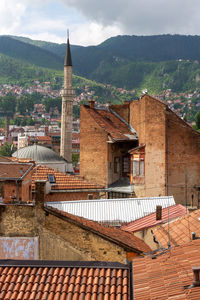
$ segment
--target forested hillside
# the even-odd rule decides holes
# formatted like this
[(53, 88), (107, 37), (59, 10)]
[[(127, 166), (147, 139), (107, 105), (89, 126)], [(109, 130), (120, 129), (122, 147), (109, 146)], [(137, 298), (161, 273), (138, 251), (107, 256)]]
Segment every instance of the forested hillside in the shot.
[(63, 61), (61, 57), (52, 53), (51, 52), (41, 48), (34, 45), (31, 45), (7, 36), (0, 36), (0, 53), (4, 54), (12, 58), (20, 59), (21, 60), (38, 66), (55, 69), (62, 69), (63, 63)]
[[(188, 91), (193, 90), (200, 87), (199, 77), (200, 75), (200, 68), (198, 63), (200, 60), (200, 36), (163, 35), (156, 36), (118, 36), (109, 39), (97, 46), (82, 47), (71, 45), (73, 61), (73, 70), (75, 74), (104, 83), (108, 83), (120, 87), (128, 89), (136, 89), (140, 91), (144, 88), (156, 93), (160, 92), (164, 89), (171, 89), (175, 92)], [(21, 37), (12, 37), (26, 43), (31, 47), (35, 46), (60, 57), (63, 62), (66, 45), (40, 41), (35, 41)]]

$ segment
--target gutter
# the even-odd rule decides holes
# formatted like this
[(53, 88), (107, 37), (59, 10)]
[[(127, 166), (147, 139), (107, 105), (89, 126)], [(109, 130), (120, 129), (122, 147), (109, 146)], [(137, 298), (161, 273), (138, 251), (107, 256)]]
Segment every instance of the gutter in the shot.
[(127, 122), (123, 119), (120, 115), (110, 108), (109, 107), (109, 111), (112, 113), (124, 123), (128, 126), (131, 132), (135, 134), (137, 139), (138, 139), (138, 135), (135, 129)]
[(74, 192), (72, 193), (77, 192), (104, 192), (107, 190), (105, 189), (76, 189), (68, 190), (70, 189), (64, 190), (59, 190), (59, 189), (57, 190), (53, 189), (55, 190), (51, 190), (50, 193), (59, 193), (57, 192), (65, 193)]

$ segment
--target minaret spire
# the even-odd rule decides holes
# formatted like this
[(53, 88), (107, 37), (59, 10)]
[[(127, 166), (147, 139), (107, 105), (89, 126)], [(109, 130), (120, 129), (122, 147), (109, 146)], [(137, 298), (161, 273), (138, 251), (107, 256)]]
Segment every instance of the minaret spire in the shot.
[[(61, 156), (66, 159), (69, 163), (72, 163), (72, 130), (73, 112), (73, 107), (74, 91), (72, 88), (72, 63), (70, 46), (69, 39), (69, 30), (67, 33), (67, 41), (66, 54), (64, 64), (64, 87), (61, 92), (62, 100), (62, 105), (61, 126), (61, 135), (60, 152), (60, 156)], [(71, 172), (72, 170), (72, 164), (71, 165)]]
[(66, 52), (64, 66), (72, 66), (71, 52), (70, 48), (69, 37), (69, 28), (67, 31), (67, 43)]

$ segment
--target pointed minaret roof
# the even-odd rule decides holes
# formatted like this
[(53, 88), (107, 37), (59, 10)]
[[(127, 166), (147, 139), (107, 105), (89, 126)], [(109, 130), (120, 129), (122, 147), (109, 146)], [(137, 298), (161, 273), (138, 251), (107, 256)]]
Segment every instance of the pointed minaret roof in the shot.
[(64, 64), (64, 66), (72, 66), (71, 52), (70, 49), (69, 37), (69, 33), (68, 32), (67, 45), (66, 50), (66, 54)]

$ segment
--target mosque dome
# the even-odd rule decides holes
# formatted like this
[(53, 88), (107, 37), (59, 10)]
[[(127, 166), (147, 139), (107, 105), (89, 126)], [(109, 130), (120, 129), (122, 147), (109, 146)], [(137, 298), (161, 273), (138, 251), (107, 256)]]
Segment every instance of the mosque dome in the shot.
[(28, 146), (20, 149), (14, 152), (12, 156), (18, 158), (28, 158), (33, 160), (37, 163), (35, 164), (54, 163), (66, 163), (66, 160), (59, 156), (57, 153), (50, 149), (46, 147), (39, 145), (33, 144), (35, 145)]

